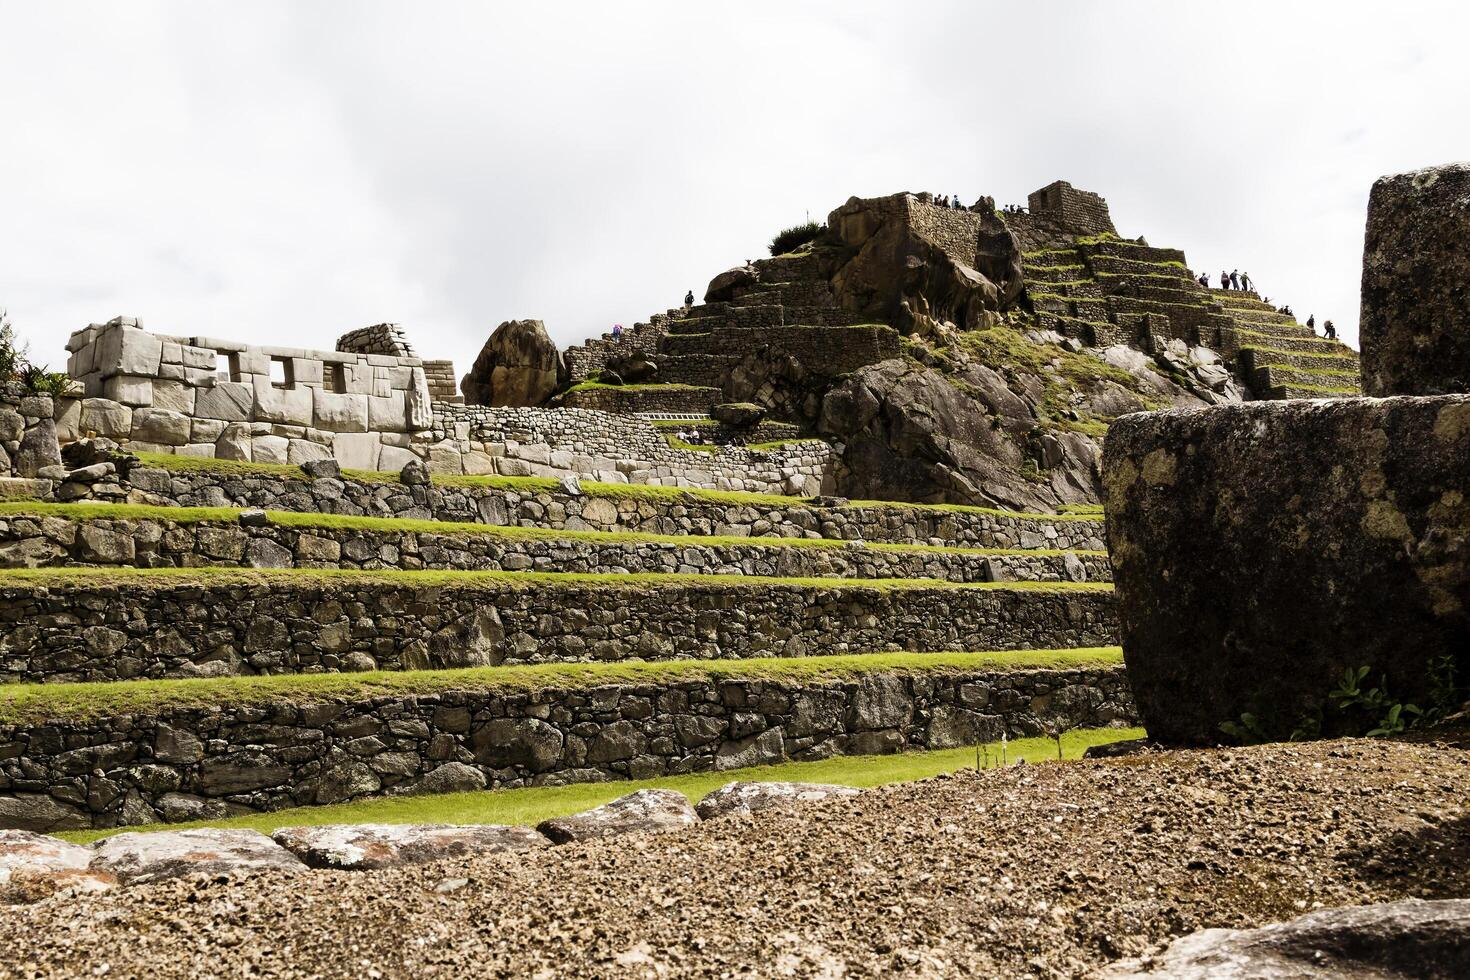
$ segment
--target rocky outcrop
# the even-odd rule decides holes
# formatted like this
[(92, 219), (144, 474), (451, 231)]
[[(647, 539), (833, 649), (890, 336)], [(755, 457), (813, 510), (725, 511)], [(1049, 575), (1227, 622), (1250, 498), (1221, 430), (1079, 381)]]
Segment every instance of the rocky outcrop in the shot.
[(0, 905), (26, 903), (48, 898), (107, 890), (116, 885), (118, 879), (106, 872), (89, 870), (94, 853), (91, 848), (65, 842), (53, 837), (22, 830), (0, 830)]
[(1112, 980), (1293, 980), (1329, 976), (1341, 980), (1457, 980), (1470, 974), (1470, 900), (1423, 901), (1411, 899), (1400, 902), (1319, 910), (1290, 921), (1252, 929), (1206, 929), (1181, 938), (1146, 966), (1136, 961), (1121, 962), (1103, 975)]
[(1470, 248), (1470, 163), (1460, 163), (1380, 178), (1373, 186), (1369, 201), (1364, 255), (1360, 327), (1364, 392), (1374, 396), (1451, 394), (1470, 391)]
[(726, 270), (714, 277), (709, 284), (703, 300), (707, 303), (730, 301), (737, 290), (750, 286), (758, 281), (759, 275), (755, 266), (749, 263)]
[(497, 825), (423, 825), (352, 824), (280, 828), (273, 835), (274, 841), (294, 854), (310, 867), (346, 870), (370, 870), (452, 859), (460, 859), (506, 851), (519, 851), (546, 845), (546, 839), (529, 828)]
[(541, 320), (513, 320), (501, 323), (486, 341), (469, 371), (461, 381), (461, 391), (467, 404), (478, 405), (523, 407), (543, 405), (567, 378), (566, 370), (559, 351), (549, 336)]
[(640, 790), (599, 807), (569, 816), (550, 819), (539, 824), (537, 829), (554, 843), (560, 844), (635, 833), (682, 829), (698, 822), (698, 815), (685, 796), (674, 790), (647, 789)]
[[(1256, 728), (1255, 737), (1280, 737), (1319, 726), (1330, 735), (1338, 721), (1328, 696), (1348, 670), (1367, 669), (1364, 688), (1379, 688), (1393, 701), (1427, 708), (1446, 696), (1444, 672), (1467, 677), (1470, 580), (1470, 396), (1375, 400), (1262, 402), (1192, 411), (1129, 415), (1113, 424), (1105, 445), (1106, 523), (1128, 670), (1149, 735), (1163, 742), (1198, 744), (1219, 741), (1224, 723)], [(1343, 717), (1341, 732), (1358, 734), (1377, 726), (1381, 717)]]
[(305, 871), (305, 865), (291, 853), (257, 830), (200, 828), (150, 833), (125, 833), (107, 838), (97, 845), (90, 866), (92, 870), (110, 874), (126, 885), (147, 884), (195, 874), (226, 874), (257, 870)]
[(702, 820), (735, 814), (747, 814), (787, 807), (794, 804), (858, 795), (861, 791), (854, 787), (828, 784), (793, 782), (758, 782), (734, 781), (706, 795), (696, 806), (696, 811)]

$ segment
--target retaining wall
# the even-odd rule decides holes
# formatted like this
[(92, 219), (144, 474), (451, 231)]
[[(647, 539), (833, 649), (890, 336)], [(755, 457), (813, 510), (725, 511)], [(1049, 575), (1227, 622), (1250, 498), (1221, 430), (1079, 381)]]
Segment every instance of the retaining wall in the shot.
[(878, 651), (935, 651), (1089, 647), (1115, 643), (1114, 595), (1106, 588), (919, 587), (881, 588), (858, 583), (828, 586), (709, 576), (657, 583), (603, 579), (570, 582), (520, 575), (469, 576), (449, 584), (425, 584), (411, 575), (321, 577), (285, 572), (193, 577), (130, 577), (110, 583), (86, 576), (0, 583), (0, 682), (95, 681), (148, 677), (442, 668), (545, 662), (794, 657)]
[(804, 537), (995, 548), (1055, 548), (1065, 550), (1105, 550), (1102, 519), (1083, 520), (904, 505), (823, 505), (794, 498), (790, 504), (760, 501), (725, 504), (695, 495), (615, 497), (565, 491), (527, 491), (484, 486), (412, 485), (331, 479), (291, 479), (273, 475), (237, 476), (206, 472), (187, 473), (135, 468), (130, 474), (132, 502), (170, 505), (256, 507), (271, 510), (420, 518), (571, 530), (637, 531), (661, 534)]
[(877, 673), (852, 680), (776, 681), (729, 678), (523, 692), (481, 691), (381, 697), (357, 702), (163, 710), (81, 722), (0, 726), (0, 825), (44, 831), (193, 819), (382, 795), (639, 778), (835, 756), (957, 747), (1010, 736), (1029, 736), (1067, 728), (1132, 723), (1134, 709), (1122, 669)]
[(658, 542), (528, 538), (492, 533), (431, 533), (386, 529), (241, 524), (237, 521), (173, 521), (162, 519), (82, 519), (0, 514), (0, 568), (83, 566), (308, 568), (489, 570), (588, 573), (671, 573), (872, 579), (893, 578), (933, 578), (958, 582), (1016, 581), (1108, 581), (1111, 574), (1105, 554), (992, 554), (927, 550), (891, 551), (863, 545), (818, 546), (772, 543), (702, 544), (698, 538)]

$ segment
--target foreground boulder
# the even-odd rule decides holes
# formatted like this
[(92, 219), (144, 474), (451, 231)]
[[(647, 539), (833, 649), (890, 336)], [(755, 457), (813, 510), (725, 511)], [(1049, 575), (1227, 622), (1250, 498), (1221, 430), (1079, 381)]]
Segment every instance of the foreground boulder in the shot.
[(853, 787), (829, 784), (790, 782), (755, 782), (733, 781), (703, 797), (695, 808), (702, 820), (734, 814), (746, 814), (785, 807), (797, 803), (812, 802), (831, 798), (857, 796), (861, 791)]
[(186, 830), (119, 834), (96, 843), (90, 869), (111, 874), (126, 885), (146, 884), (196, 874), (227, 874), (267, 869), (301, 871), (306, 867), (296, 856), (257, 830), (200, 828)]
[(681, 793), (672, 790), (644, 789), (619, 798), (596, 808), (576, 814), (547, 820), (538, 825), (537, 830), (555, 843), (560, 844), (627, 834), (676, 829), (695, 824), (699, 819), (695, 810)]
[(0, 905), (31, 902), (50, 897), (106, 890), (116, 885), (117, 880), (113, 875), (88, 868), (95, 854), (91, 848), (65, 842), (53, 837), (21, 830), (0, 830)]
[(546, 839), (529, 828), (493, 825), (464, 826), (359, 824), (283, 828), (273, 833), (273, 839), (311, 867), (350, 870), (366, 870), (417, 864), (456, 858), (468, 858), (496, 852), (524, 850), (545, 845)]
[(1380, 178), (1374, 185), (1369, 201), (1362, 281), (1361, 326), (1363, 390), (1370, 395), (1435, 395), (1470, 391), (1470, 247), (1470, 163), (1461, 163)]
[(1244, 725), (1257, 738), (1285, 737), (1297, 730), (1361, 734), (1381, 721), (1380, 717), (1336, 718), (1329, 696), (1348, 670), (1368, 669), (1365, 686), (1385, 689), (1390, 701), (1429, 707), (1449, 694), (1439, 676), (1467, 677), (1470, 576), (1470, 396), (1275, 402), (1126, 416), (1113, 424), (1105, 445), (1106, 518), (1126, 663), (1142, 720), (1152, 740), (1200, 745), (1222, 739), (1221, 724)]
[(1120, 963), (1105, 974), (1114, 980), (1137, 977), (1153, 980), (1248, 980), (1329, 977), (1345, 980), (1410, 980), (1456, 980), (1470, 975), (1470, 900), (1412, 901), (1321, 910), (1291, 921), (1249, 930), (1205, 929), (1177, 940), (1145, 969), (1137, 962)]
[(487, 340), (467, 373), (461, 380), (461, 391), (467, 404), (509, 407), (540, 406), (549, 399), (568, 375), (559, 351), (540, 320), (514, 320), (501, 323)]

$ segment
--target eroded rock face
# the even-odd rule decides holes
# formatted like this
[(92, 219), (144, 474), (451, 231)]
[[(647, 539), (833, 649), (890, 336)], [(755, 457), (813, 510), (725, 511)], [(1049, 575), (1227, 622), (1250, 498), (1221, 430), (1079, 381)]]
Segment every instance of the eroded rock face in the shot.
[(1128, 673), (1150, 738), (1168, 743), (1207, 744), (1223, 738), (1220, 725), (1250, 715), (1267, 736), (1282, 737), (1317, 718), (1345, 670), (1368, 667), (1371, 687), (1385, 683), (1392, 700), (1429, 706), (1436, 695), (1430, 664), (1446, 657), (1461, 678), (1470, 665), (1465, 639), (1470, 622), (1470, 396), (1373, 400), (1259, 402), (1191, 411), (1129, 415), (1112, 424), (1105, 449), (1106, 523)]
[(708, 303), (728, 301), (733, 298), (735, 290), (752, 285), (758, 281), (759, 276), (755, 266), (747, 263), (727, 270), (715, 276), (710, 282), (705, 294), (704, 301)]
[(146, 833), (125, 833), (104, 839), (96, 845), (90, 870), (109, 873), (126, 885), (145, 884), (201, 873), (224, 874), (267, 869), (297, 871), (305, 870), (305, 866), (297, 857), (262, 833), (253, 830), (200, 828)]
[(455, 858), (466, 858), (495, 852), (523, 850), (546, 845), (546, 839), (529, 828), (493, 825), (468, 826), (359, 824), (284, 828), (273, 833), (273, 839), (311, 867), (351, 870), (365, 870), (401, 866)]
[(798, 803), (858, 795), (861, 791), (852, 787), (829, 784), (791, 782), (750, 782), (734, 781), (704, 796), (695, 807), (702, 820), (739, 813), (752, 813), (789, 806)]
[(541, 320), (514, 320), (501, 323), (485, 343), (469, 371), (461, 381), (461, 391), (467, 404), (509, 407), (542, 406), (555, 392), (568, 375), (559, 351), (549, 336)]
[(0, 830), (0, 904), (27, 903), (54, 896), (79, 894), (106, 890), (116, 885), (116, 878), (109, 873), (89, 870), (94, 853), (91, 848), (65, 842), (50, 836), (17, 830)]
[(599, 807), (570, 816), (550, 819), (538, 825), (537, 830), (554, 843), (560, 844), (627, 834), (677, 829), (693, 825), (699, 818), (694, 808), (682, 794), (672, 790), (644, 789), (619, 798)]
[(1470, 975), (1470, 900), (1409, 901), (1321, 910), (1293, 920), (1248, 930), (1205, 929), (1179, 939), (1146, 968), (1136, 962), (1120, 963), (1104, 975), (1115, 980), (1134, 978), (1157, 980), (1291, 980), (1329, 976), (1343, 980), (1388, 980), (1394, 978), (1425, 980), (1454, 980)]
[(1363, 389), (1368, 396), (1427, 395), (1470, 392), (1470, 230), (1470, 163), (1460, 163), (1380, 178), (1370, 193), (1364, 255), (1360, 325)]

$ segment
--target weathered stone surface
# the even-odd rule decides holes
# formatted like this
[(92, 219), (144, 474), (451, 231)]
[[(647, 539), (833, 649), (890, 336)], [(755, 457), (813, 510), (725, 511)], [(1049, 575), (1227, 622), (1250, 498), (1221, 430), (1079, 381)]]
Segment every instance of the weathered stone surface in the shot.
[(644, 789), (622, 797), (596, 808), (569, 816), (550, 819), (538, 825), (537, 830), (554, 843), (561, 844), (628, 834), (679, 829), (698, 823), (698, 815), (683, 794), (670, 790)]
[(256, 830), (200, 828), (146, 833), (129, 832), (106, 838), (96, 844), (91, 869), (115, 875), (123, 883), (129, 885), (146, 884), (196, 874), (227, 874), (266, 869), (304, 872), (306, 866), (293, 854)]
[(140, 408), (133, 412), (132, 439), (171, 446), (182, 446), (189, 442), (191, 427), (191, 418), (181, 412), (158, 408)]
[(86, 813), (78, 808), (45, 795), (26, 793), (18, 793), (12, 796), (0, 796), (0, 827), (48, 833), (57, 831), (81, 829), (90, 826), (91, 822)]
[(1470, 207), (1470, 163), (1461, 163), (1379, 178), (1370, 194), (1364, 255), (1360, 325), (1363, 386), (1368, 395), (1429, 395), (1470, 392)]
[(750, 286), (758, 281), (758, 272), (753, 265), (747, 264), (729, 269), (715, 276), (708, 285), (704, 298), (705, 303), (729, 301), (737, 289)]
[(1305, 980), (1328, 976), (1342, 980), (1458, 980), (1470, 974), (1470, 900), (1408, 901), (1320, 910), (1289, 921), (1246, 930), (1205, 929), (1181, 938), (1146, 966), (1136, 961), (1121, 962), (1103, 974), (1112, 980)]
[(476, 826), (355, 824), (283, 828), (273, 833), (273, 839), (311, 867), (351, 870), (367, 870), (478, 856), (490, 853), (525, 850), (546, 845), (546, 839), (531, 829), (517, 826), (483, 825)]
[(791, 782), (751, 782), (733, 781), (703, 797), (696, 806), (697, 813), (703, 820), (738, 813), (751, 813), (788, 806), (792, 804), (858, 795), (861, 791), (852, 787), (829, 784)]
[(559, 351), (540, 320), (513, 320), (501, 323), (489, 337), (468, 372), (461, 381), (461, 390), (467, 404), (498, 406), (534, 406), (542, 404), (555, 393), (567, 373)]
[(1142, 716), (1151, 738), (1171, 743), (1209, 743), (1221, 737), (1220, 725), (1250, 713), (1272, 734), (1284, 736), (1316, 715), (1346, 669), (1369, 667), (1374, 687), (1384, 679), (1393, 699), (1425, 706), (1433, 695), (1429, 666), (1447, 656), (1461, 677), (1470, 666), (1465, 641), (1470, 590), (1470, 396), (1326, 402), (1289, 401), (1128, 416), (1113, 424), (1106, 441), (1107, 529), (1119, 604), (1124, 651)]
[(713, 406), (710, 410), (710, 414), (715, 420), (734, 427), (746, 427), (754, 425), (759, 422), (765, 413), (765, 408), (761, 405), (744, 402), (724, 403)]
[(54, 837), (21, 830), (0, 830), (0, 904), (14, 904), (36, 901), (47, 897), (102, 891), (114, 886), (117, 880), (110, 874), (88, 870), (93, 854), (92, 848), (64, 842)]
[(16, 476), (27, 478), (37, 476), (43, 467), (60, 465), (61, 459), (54, 421), (45, 417), (28, 429), (22, 437), (18, 448), (11, 461), (11, 468)]

